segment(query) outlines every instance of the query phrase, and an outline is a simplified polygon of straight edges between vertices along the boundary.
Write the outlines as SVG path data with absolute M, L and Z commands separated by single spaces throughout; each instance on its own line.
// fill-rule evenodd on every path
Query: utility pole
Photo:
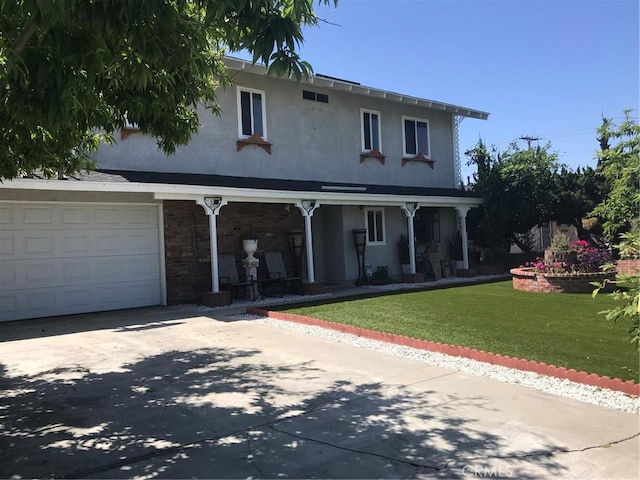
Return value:
M 527 141 L 528 146 L 528 150 L 531 150 L 531 142 L 540 140 L 540 138 L 539 137 L 525 136 L 520 136 L 519 139 Z

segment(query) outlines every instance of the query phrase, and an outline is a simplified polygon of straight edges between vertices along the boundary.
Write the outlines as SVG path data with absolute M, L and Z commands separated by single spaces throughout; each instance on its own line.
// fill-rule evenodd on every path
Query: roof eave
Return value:
M 323 77 L 312 75 L 307 79 L 302 79 L 301 82 L 338 91 L 344 91 L 360 95 L 374 97 L 422 107 L 445 111 L 459 116 L 484 120 L 488 119 L 490 113 L 465 107 L 412 96 L 348 82 L 337 79 Z M 224 61 L 228 68 L 259 75 L 267 75 L 267 69 L 264 65 L 232 57 L 225 57 Z

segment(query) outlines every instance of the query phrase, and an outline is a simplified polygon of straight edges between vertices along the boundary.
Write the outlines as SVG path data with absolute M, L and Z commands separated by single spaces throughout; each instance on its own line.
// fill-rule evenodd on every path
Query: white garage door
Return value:
M 146 204 L 35 203 L 19 202 L 1 202 L 0 207 L 0 321 L 110 310 L 161 304 L 159 233 L 158 229 L 158 206 Z

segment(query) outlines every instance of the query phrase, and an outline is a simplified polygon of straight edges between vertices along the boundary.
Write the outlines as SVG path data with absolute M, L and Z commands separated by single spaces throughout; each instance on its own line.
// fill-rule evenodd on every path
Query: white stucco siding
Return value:
M 95 157 L 100 168 L 130 170 L 193 173 L 336 182 L 382 184 L 435 187 L 454 187 L 452 130 L 451 113 L 327 88 L 241 72 L 234 74 L 235 85 L 219 92 L 218 98 L 222 111 L 221 116 L 213 116 L 208 110 L 200 109 L 201 129 L 188 145 L 179 148 L 174 155 L 166 156 L 157 149 L 155 138 L 138 134 L 134 134 L 112 146 L 103 146 Z M 236 143 L 238 136 L 237 85 L 265 91 L 268 141 L 273 144 L 271 155 L 255 145 L 248 145 L 237 152 Z M 410 162 L 402 166 L 403 143 L 402 115 L 429 120 L 431 157 L 434 162 L 433 168 L 422 162 Z M 361 144 L 361 108 L 380 111 L 382 152 L 386 157 L 384 166 L 372 157 L 360 162 Z M 327 94 L 330 100 L 328 104 L 302 99 L 304 89 Z

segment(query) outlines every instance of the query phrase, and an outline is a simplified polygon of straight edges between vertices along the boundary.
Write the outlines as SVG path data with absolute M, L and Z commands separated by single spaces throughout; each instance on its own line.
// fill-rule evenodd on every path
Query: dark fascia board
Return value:
M 78 179 L 88 181 L 106 181 L 127 182 L 149 184 L 166 184 L 238 188 L 298 192 L 341 192 L 339 193 L 420 196 L 426 197 L 433 196 L 440 196 L 462 198 L 479 198 L 471 192 L 453 188 L 443 188 L 364 184 L 352 184 L 317 181 L 243 177 L 204 174 L 111 170 L 101 169 Z

